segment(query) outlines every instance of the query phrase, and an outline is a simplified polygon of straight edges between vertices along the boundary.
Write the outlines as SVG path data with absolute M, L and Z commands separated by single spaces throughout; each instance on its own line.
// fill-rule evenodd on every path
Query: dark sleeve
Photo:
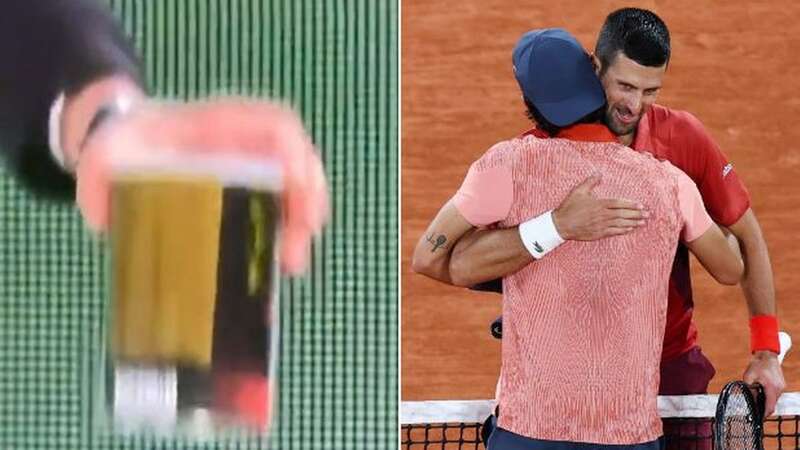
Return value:
M 3 0 L 0 10 L 0 150 L 9 169 L 23 183 L 36 192 L 53 198 L 74 199 L 74 182 L 71 175 L 64 173 L 52 159 L 48 146 L 48 124 L 50 108 L 60 93 L 70 94 L 75 93 L 92 81 L 113 74 L 127 74 L 142 85 L 138 59 L 130 41 L 105 5 L 94 0 Z
M 493 280 L 477 284 L 469 288 L 470 289 L 475 291 L 490 292 L 498 293 L 503 294 L 502 283 L 502 278 Z

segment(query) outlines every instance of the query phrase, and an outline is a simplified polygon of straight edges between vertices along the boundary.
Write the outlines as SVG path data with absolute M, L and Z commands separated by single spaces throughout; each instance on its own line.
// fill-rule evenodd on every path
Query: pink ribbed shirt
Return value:
M 504 279 L 502 369 L 499 400 L 500 410 L 499 426 L 514 433 L 538 439 L 606 444 L 633 444 L 656 440 L 662 433 L 657 408 L 659 365 L 664 330 L 669 275 L 678 240 L 693 241 L 712 226 L 694 182 L 670 164 L 609 141 L 615 137 L 600 125 L 578 125 L 566 132 L 571 139 L 541 139 L 531 136 L 498 143 L 473 165 L 454 200 L 461 214 L 475 226 L 496 225 L 509 228 L 558 206 L 571 189 L 592 174 L 600 173 L 603 181 L 592 191 L 599 197 L 627 198 L 642 203 L 651 215 L 646 225 L 627 235 L 590 242 L 569 241 L 539 260 Z

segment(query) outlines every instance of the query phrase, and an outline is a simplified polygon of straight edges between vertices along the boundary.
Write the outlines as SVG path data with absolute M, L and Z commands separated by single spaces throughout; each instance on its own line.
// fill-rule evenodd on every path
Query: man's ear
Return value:
M 588 55 L 591 61 L 596 74 L 599 76 L 600 75 L 600 71 L 601 63 L 598 57 L 593 53 L 589 53 Z

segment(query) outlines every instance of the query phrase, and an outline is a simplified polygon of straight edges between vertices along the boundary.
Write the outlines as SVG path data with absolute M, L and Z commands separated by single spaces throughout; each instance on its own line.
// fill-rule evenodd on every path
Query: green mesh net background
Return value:
M 106 259 L 104 244 L 84 230 L 80 217 L 72 208 L 41 203 L 20 190 L 13 180 L 0 173 L 0 450 L 80 449 L 346 449 L 397 448 L 397 74 L 397 4 L 391 0 L 109 0 L 141 51 L 152 90 L 161 97 L 188 99 L 221 93 L 284 97 L 300 110 L 323 154 L 332 192 L 333 216 L 324 236 L 315 243 L 313 266 L 306 277 L 282 283 L 281 409 L 271 437 L 248 436 L 203 443 L 147 437 L 125 438 L 98 433 L 89 426 L 89 369 L 102 350 Z

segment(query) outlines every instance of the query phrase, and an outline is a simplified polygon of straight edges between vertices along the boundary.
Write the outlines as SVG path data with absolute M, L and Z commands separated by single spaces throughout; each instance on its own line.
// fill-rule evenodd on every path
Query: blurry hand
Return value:
M 82 148 L 75 169 L 77 181 L 77 203 L 88 225 L 95 230 L 102 231 L 108 228 L 113 163 L 116 167 L 161 152 L 173 154 L 202 155 L 220 154 L 247 157 L 276 163 L 282 171 L 282 205 L 283 217 L 280 256 L 282 269 L 289 273 L 298 273 L 304 269 L 312 236 L 319 232 L 328 215 L 328 198 L 326 181 L 320 158 L 296 113 L 282 106 L 264 101 L 231 98 L 185 104 L 167 103 L 145 100 L 136 104 L 130 112 L 111 119 L 88 138 Z

